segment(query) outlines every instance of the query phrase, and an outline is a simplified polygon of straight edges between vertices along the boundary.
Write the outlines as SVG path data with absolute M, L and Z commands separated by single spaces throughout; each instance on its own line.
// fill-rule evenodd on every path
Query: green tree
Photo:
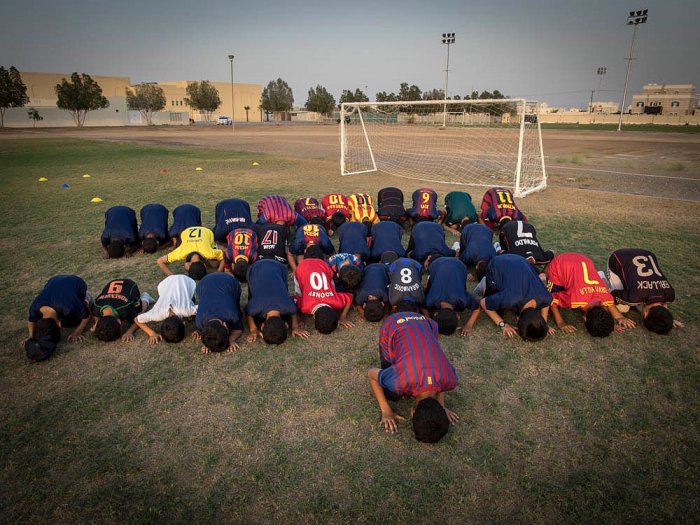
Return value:
M 421 100 L 422 93 L 419 87 L 415 85 L 412 85 L 409 87 L 408 83 L 403 82 L 405 83 L 401 83 L 399 93 L 399 100 L 404 101 L 416 101 Z
M 274 114 L 283 113 L 283 119 L 287 119 L 284 115 L 292 109 L 294 99 L 292 90 L 287 83 L 280 78 L 275 81 L 270 81 L 263 91 L 262 96 L 262 106 L 263 110 L 273 112 Z
M 188 97 L 184 99 L 185 103 L 194 109 L 200 111 L 207 122 L 211 121 L 212 115 L 221 105 L 221 101 L 218 91 L 209 81 L 205 80 L 200 82 L 195 82 L 188 84 L 186 90 Z
M 249 111 L 251 108 L 251 107 L 246 105 L 245 107 L 244 105 L 244 109 L 246 112 L 246 122 L 249 122 Z
M 135 92 L 128 88 L 126 90 L 127 106 L 129 110 L 135 110 L 140 112 L 142 116 L 146 121 L 147 125 L 152 125 L 153 113 L 164 109 L 166 104 L 166 99 L 163 89 L 154 83 L 142 83 L 135 86 Z
M 399 100 L 398 96 L 394 93 L 387 94 L 384 90 L 380 92 L 376 93 L 376 101 L 379 102 L 394 102 Z
M 0 67 L 0 127 L 4 127 L 4 117 L 6 109 L 16 107 L 23 107 L 28 103 L 29 99 L 26 93 L 26 87 L 21 78 L 19 71 L 12 65 L 8 71 L 4 67 Z
M 84 73 L 80 75 L 75 71 L 71 76 L 70 82 L 64 78 L 61 82 L 55 86 L 55 90 L 57 97 L 57 107 L 66 111 L 70 111 L 77 127 L 82 127 L 88 112 L 95 110 L 109 108 L 109 101 L 102 94 L 102 90 L 98 83 L 88 75 Z
M 43 118 L 35 108 L 31 107 L 30 107 L 27 113 L 28 113 L 28 118 L 32 120 L 33 120 L 33 127 L 36 127 L 36 123 L 39 121 L 43 120 Z
M 308 98 L 305 107 L 308 111 L 312 111 L 326 115 L 330 115 L 335 107 L 335 98 L 322 86 L 317 84 L 316 88 L 310 88 L 308 92 Z
M 444 90 L 440 89 L 432 89 L 422 93 L 422 100 L 444 100 L 445 96 L 444 94 Z
M 354 92 L 350 90 L 343 90 L 339 102 L 339 107 L 341 103 L 363 102 L 369 102 L 369 99 L 365 93 L 361 89 L 357 88 Z

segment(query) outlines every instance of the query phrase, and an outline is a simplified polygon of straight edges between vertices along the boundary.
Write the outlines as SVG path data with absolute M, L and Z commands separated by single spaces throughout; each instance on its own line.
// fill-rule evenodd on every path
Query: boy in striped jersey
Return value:
M 457 378 L 454 368 L 447 359 L 438 342 L 438 328 L 435 322 L 423 315 L 413 312 L 394 313 L 385 319 L 380 329 L 379 345 L 381 368 L 373 368 L 368 371 L 369 382 L 381 410 L 381 423 L 388 433 L 397 433 L 397 422 L 406 419 L 394 412 L 386 398 L 396 401 L 405 395 L 413 397 L 414 403 L 411 412 L 414 433 L 417 440 L 429 443 L 436 443 L 448 432 L 450 422 L 455 423 L 459 418 L 455 413 L 445 408 L 445 393 L 456 388 Z
M 492 229 L 503 226 L 505 223 L 511 220 L 527 221 L 526 217 L 518 208 L 514 201 L 513 195 L 510 190 L 503 188 L 490 188 L 484 195 L 481 206 L 481 212 L 478 221 Z

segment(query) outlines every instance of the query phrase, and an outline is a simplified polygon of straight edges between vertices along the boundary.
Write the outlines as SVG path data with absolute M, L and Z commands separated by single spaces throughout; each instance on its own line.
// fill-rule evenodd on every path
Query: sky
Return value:
M 306 103 L 309 88 L 322 85 L 338 99 L 343 89 L 367 89 L 372 101 L 377 91 L 398 92 L 401 81 L 417 85 L 423 90 L 444 88 L 447 46 L 441 43 L 442 32 L 455 32 L 456 43 L 450 46 L 449 96 L 497 89 L 508 96 L 541 101 L 556 106 L 584 108 L 599 85 L 598 67 L 607 67 L 596 101 L 619 101 L 622 95 L 633 28 L 625 23 L 630 10 L 649 9 L 648 23 L 639 26 L 629 91 L 635 92 L 647 83 L 693 83 L 700 89 L 700 0 L 548 0 L 442 0 L 366 1 L 202 0 L 185 2 L 174 0 L 3 0 L 0 40 L 0 65 L 33 72 L 82 73 L 130 77 L 132 83 L 189 80 L 231 81 L 228 55 L 233 53 L 235 82 L 265 84 L 280 77 L 291 86 L 297 107 Z

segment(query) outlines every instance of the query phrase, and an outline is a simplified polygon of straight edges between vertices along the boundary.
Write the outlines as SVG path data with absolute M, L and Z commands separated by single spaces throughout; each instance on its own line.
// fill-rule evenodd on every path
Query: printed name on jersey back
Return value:
M 241 223 L 245 222 L 245 219 L 241 217 L 231 217 L 233 218 L 228 218 L 225 220 L 225 224 L 228 225 L 228 224 L 240 222 Z
M 661 281 L 638 281 L 637 289 L 655 290 L 662 289 L 670 289 L 671 287 L 670 283 L 666 279 Z
M 599 285 L 597 286 L 584 286 L 579 289 L 579 294 L 581 295 L 594 294 L 592 293 L 609 294 L 608 288 L 604 286 Z
M 511 204 L 500 204 L 501 203 L 497 204 L 497 206 L 498 209 L 507 209 L 514 210 L 516 209 L 515 205 Z
M 121 294 L 109 293 L 108 294 L 104 294 L 97 297 L 98 298 L 94 301 L 100 301 L 109 299 L 113 299 L 121 301 L 127 302 L 130 300 L 125 296 Z
M 530 239 L 521 239 L 514 242 L 514 246 L 518 247 L 519 246 L 527 245 L 538 246 L 538 242 L 534 240 Z
M 325 292 L 309 291 L 307 294 L 308 297 L 312 297 L 320 299 L 324 299 L 329 297 L 333 297 L 335 294 L 331 291 Z
M 421 315 L 417 315 L 415 316 L 407 316 L 403 318 L 397 319 L 395 323 L 400 324 L 413 320 L 426 320 L 425 316 Z
M 409 292 L 418 290 L 420 286 L 420 283 L 416 283 L 410 286 L 404 286 L 396 284 L 392 285 L 392 289 L 402 292 Z

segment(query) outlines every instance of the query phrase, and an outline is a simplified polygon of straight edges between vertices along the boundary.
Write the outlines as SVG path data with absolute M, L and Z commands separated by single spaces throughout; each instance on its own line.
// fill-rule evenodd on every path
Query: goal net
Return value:
M 343 103 L 340 114 L 341 138 L 341 175 L 379 171 L 393 175 L 428 182 L 483 186 L 498 186 L 512 188 L 517 197 L 546 188 L 546 176 L 537 103 L 519 99 L 499 99 L 495 100 L 460 100 L 436 101 Z

